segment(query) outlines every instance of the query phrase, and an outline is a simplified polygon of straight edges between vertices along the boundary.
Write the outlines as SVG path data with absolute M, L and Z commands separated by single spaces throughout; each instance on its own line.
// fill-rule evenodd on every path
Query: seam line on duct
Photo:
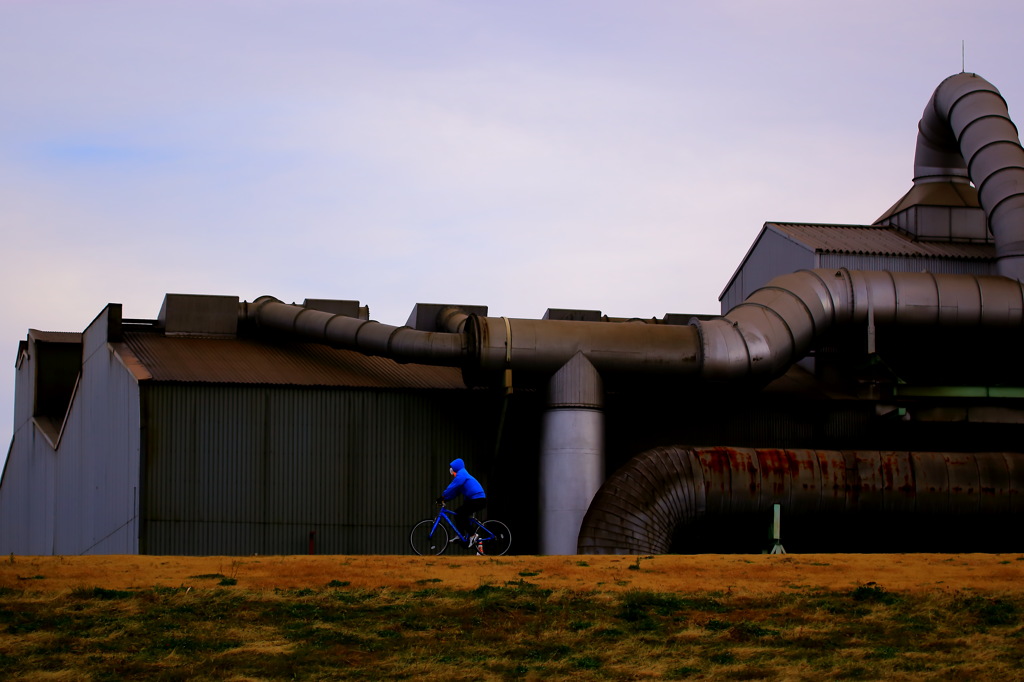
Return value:
M 1015 144 L 1010 140 L 1000 139 L 990 141 L 979 147 L 975 152 L 967 163 L 968 173 L 972 173 L 974 163 L 981 153 L 990 148 L 999 145 L 1009 144 L 1017 149 L 1020 146 Z M 1023 166 L 1016 164 L 1014 165 L 1002 165 L 990 171 L 981 181 L 977 188 L 978 195 L 980 199 L 984 187 L 991 178 L 1002 172 L 1013 169 L 1018 169 Z
M 298 319 L 305 310 L 298 308 L 290 318 L 290 327 L 289 331 L 293 334 L 297 334 L 297 323 Z M 294 303 L 292 305 L 295 309 Z
M 893 297 L 894 301 L 892 310 L 894 323 L 898 324 L 901 318 L 900 313 L 901 298 L 899 289 L 896 284 L 894 273 L 890 271 L 884 271 L 890 282 L 890 287 L 893 293 Z M 871 300 L 873 292 L 869 284 L 867 288 L 869 300 L 870 298 Z
M 394 358 L 394 354 L 392 344 L 393 340 L 398 333 L 404 327 L 398 327 L 389 334 L 386 342 L 386 346 L 388 357 Z
M 1002 198 L 994 204 L 991 208 L 987 210 L 987 220 L 989 233 L 995 237 L 995 232 L 993 231 L 991 217 L 995 215 L 1000 207 L 1001 207 L 1010 200 L 1023 194 L 1022 192 L 1015 192 Z M 998 260 L 1001 256 L 997 252 L 996 259 Z
M 361 349 L 362 347 L 359 341 L 360 334 L 365 327 L 370 324 L 380 324 L 373 320 L 367 320 L 362 323 L 357 328 L 352 336 L 353 345 L 358 349 Z
M 747 302 L 741 305 L 757 308 L 772 315 L 780 322 L 787 332 L 790 342 L 790 349 L 788 362 L 791 364 L 791 359 L 795 357 L 796 340 L 791 327 L 783 315 L 773 308 L 764 304 L 751 302 Z M 742 327 L 737 325 L 740 338 L 743 340 L 747 350 L 748 372 L 752 374 L 754 360 L 751 356 L 751 351 Z M 795 294 L 788 292 L 802 304 L 804 302 Z M 769 347 L 769 358 L 774 350 L 774 348 Z M 804 309 L 809 313 L 809 309 L 804 305 Z M 812 328 L 814 327 L 813 318 L 812 319 Z
M 825 279 L 816 270 L 801 270 L 801 272 L 807 272 L 812 277 L 818 281 L 825 296 L 827 296 L 829 307 L 826 329 L 837 322 L 837 312 L 835 298 Z M 815 326 L 815 333 L 817 333 L 816 324 Z M 812 321 L 813 324 L 813 316 Z
M 803 297 L 787 287 L 775 286 L 767 286 L 762 289 L 769 289 L 779 291 L 794 299 L 806 313 L 810 323 L 812 337 L 816 338 L 818 334 L 816 321 L 812 312 Z M 754 303 L 754 305 L 770 310 L 775 316 L 781 320 L 786 327 L 792 341 L 795 346 L 795 338 L 788 323 L 780 312 L 771 307 L 758 303 Z
M 511 326 L 507 317 L 503 316 L 502 317 L 506 332 L 505 342 L 506 354 L 505 356 L 506 368 L 510 368 L 511 362 L 511 353 L 512 349 L 511 344 Z
M 963 139 L 969 129 L 981 121 L 989 119 L 1000 119 L 1010 122 L 1012 127 L 1012 121 L 1006 116 L 999 112 L 987 113 L 979 115 L 966 122 L 959 131 L 953 131 L 958 147 L 961 147 Z M 952 121 L 947 121 L 948 125 L 952 128 Z
M 327 334 L 327 330 L 330 323 L 339 315 L 330 315 L 325 321 L 320 331 L 321 338 L 326 338 Z

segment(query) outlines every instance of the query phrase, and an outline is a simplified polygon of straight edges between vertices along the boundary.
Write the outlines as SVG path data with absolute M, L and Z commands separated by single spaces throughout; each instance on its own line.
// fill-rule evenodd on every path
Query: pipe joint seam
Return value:
M 309 317 L 308 313 L 321 313 L 306 307 L 301 307 L 292 319 L 292 331 L 298 333 L 316 338 L 322 338 L 328 325 L 335 315 L 328 315 L 319 328 L 319 333 L 315 334 L 309 333 L 313 330 L 300 332 L 300 326 L 299 319 L 305 315 Z M 314 322 L 320 317 L 314 316 Z
M 733 323 L 737 328 L 747 347 L 749 363 L 749 371 L 755 374 L 755 364 L 764 359 L 771 360 L 764 371 L 772 371 L 778 361 L 783 361 L 785 368 L 800 359 L 797 339 L 789 322 L 779 311 L 772 307 L 751 301 L 740 305 L 758 309 L 767 316 L 774 317 L 786 332 L 789 341 L 785 359 L 774 357 L 783 353 L 778 343 L 772 343 L 763 336 L 754 335 L 743 326 Z M 802 299 L 794 295 L 805 311 L 810 322 L 811 332 L 810 339 L 815 338 L 816 332 L 813 318 Z M 752 346 L 759 346 L 763 357 L 753 350 Z M 756 328 L 755 324 L 750 326 Z

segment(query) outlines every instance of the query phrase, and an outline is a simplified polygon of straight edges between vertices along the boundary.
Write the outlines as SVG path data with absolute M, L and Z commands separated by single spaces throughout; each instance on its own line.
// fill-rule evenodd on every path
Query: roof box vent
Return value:
M 231 296 L 176 294 L 166 294 L 157 320 L 167 336 L 193 336 L 233 338 L 237 332 L 239 309 L 239 297 Z

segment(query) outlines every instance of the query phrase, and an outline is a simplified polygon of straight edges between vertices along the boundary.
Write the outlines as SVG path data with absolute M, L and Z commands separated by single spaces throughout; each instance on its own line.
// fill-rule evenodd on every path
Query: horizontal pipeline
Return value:
M 579 553 L 667 553 L 677 530 L 702 518 L 746 514 L 770 514 L 774 504 L 781 504 L 787 516 L 866 513 L 951 515 L 998 518 L 1012 528 L 1023 519 L 1012 520 L 1008 515 L 1024 515 L 1024 467 L 1020 453 L 970 453 L 758 449 L 717 447 L 687 448 L 670 446 L 649 450 L 633 458 L 607 480 L 596 495 L 583 522 L 579 538 Z
M 743 380 L 766 383 L 780 376 L 809 353 L 818 339 L 833 329 L 869 324 L 897 326 L 975 327 L 980 330 L 1024 327 L 1024 292 L 1019 281 L 1001 277 L 817 269 L 805 270 L 777 277 L 719 319 L 693 320 L 687 325 L 648 324 L 640 321 L 612 322 L 513 319 L 467 315 L 455 309 L 442 310 L 443 328 L 463 331 L 429 332 L 322 312 L 264 297 L 246 305 L 246 315 L 260 327 L 289 332 L 305 339 L 405 362 L 462 367 L 471 381 L 480 376 L 484 382 L 508 369 L 547 379 L 579 352 L 604 376 L 623 375 L 716 381 Z

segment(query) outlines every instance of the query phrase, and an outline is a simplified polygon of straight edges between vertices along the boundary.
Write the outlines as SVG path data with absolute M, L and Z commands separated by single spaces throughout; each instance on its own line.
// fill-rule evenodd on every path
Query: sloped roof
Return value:
M 141 381 L 229 384 L 260 384 L 305 386 L 439 389 L 466 389 L 459 369 L 413 364 L 401 364 L 387 358 L 367 356 L 357 352 L 331 348 L 320 344 L 244 338 L 216 338 L 168 337 L 155 331 L 126 332 L 122 343 L 113 344 L 114 349 L 129 370 Z
M 934 206 L 964 208 L 981 208 L 976 188 L 964 182 L 922 182 L 914 184 L 906 194 L 874 222 L 877 224 L 882 223 L 891 217 L 913 206 Z
M 80 332 L 58 332 L 29 329 L 28 333 L 30 338 L 38 342 L 59 343 L 81 343 L 83 334 Z
M 989 260 L 995 257 L 994 246 L 990 244 L 925 241 L 914 240 L 898 229 L 876 226 L 820 224 L 780 223 L 772 222 L 765 226 L 819 253 L 843 253 L 867 255 Z

